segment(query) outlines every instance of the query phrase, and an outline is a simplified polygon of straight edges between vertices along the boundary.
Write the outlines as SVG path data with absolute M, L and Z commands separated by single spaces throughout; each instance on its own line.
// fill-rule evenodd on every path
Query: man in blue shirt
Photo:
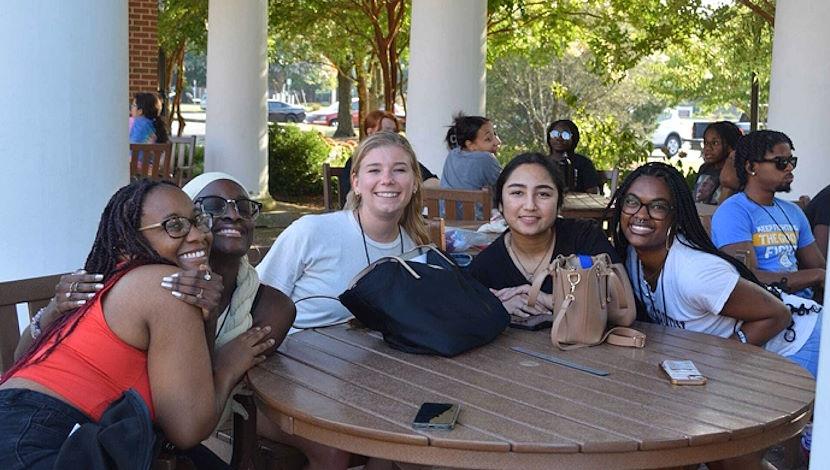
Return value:
M 781 132 L 765 130 L 753 132 L 738 141 L 735 157 L 735 169 L 743 190 L 722 203 L 714 214 L 712 221 L 712 236 L 714 244 L 723 251 L 744 261 L 763 283 L 780 285 L 785 291 L 809 298 L 813 297 L 812 288 L 823 288 L 825 276 L 825 260 L 814 239 L 808 220 L 800 208 L 793 203 L 774 197 L 776 192 L 789 192 L 797 160 L 792 154 L 793 147 L 790 139 Z

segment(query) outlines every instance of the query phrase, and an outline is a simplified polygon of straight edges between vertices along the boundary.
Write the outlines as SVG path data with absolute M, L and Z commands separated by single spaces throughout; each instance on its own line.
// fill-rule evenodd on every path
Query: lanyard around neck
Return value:
M 358 210 L 355 211 L 356 216 L 360 229 L 362 237 L 364 249 L 367 261 L 367 265 L 371 263 L 370 257 L 368 251 L 368 247 L 364 230 L 362 226 L 360 215 Z M 403 254 L 404 252 L 402 233 L 400 225 L 398 225 L 399 232 L 400 246 L 400 253 Z

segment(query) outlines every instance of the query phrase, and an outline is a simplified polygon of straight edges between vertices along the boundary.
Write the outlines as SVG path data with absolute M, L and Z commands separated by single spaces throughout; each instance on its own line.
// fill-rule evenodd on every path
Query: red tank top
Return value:
M 154 416 L 147 366 L 147 353 L 124 342 L 111 330 L 105 320 L 102 305 L 103 295 L 99 295 L 78 323 L 74 331 L 59 344 L 45 360 L 22 368 L 12 375 L 39 383 L 53 391 L 97 422 L 110 404 L 116 400 L 129 388 L 135 389 L 147 404 L 152 420 Z M 42 354 L 36 353 L 32 362 Z M 47 344 L 40 349 L 44 351 Z

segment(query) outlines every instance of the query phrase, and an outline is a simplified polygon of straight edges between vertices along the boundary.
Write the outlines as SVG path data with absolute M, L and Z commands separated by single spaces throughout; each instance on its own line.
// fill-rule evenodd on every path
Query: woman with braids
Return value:
M 169 138 L 165 122 L 160 116 L 161 112 L 161 104 L 159 98 L 154 93 L 136 93 L 133 101 L 131 105 L 131 112 L 129 132 L 129 139 L 131 144 L 145 144 L 164 143 L 168 142 Z
M 99 421 L 107 408 L 130 389 L 138 393 L 152 418 L 173 444 L 180 448 L 191 448 L 207 437 L 215 427 L 233 387 L 250 367 L 264 360 L 263 352 L 274 344 L 274 339 L 265 339 L 271 328 L 252 328 L 217 350 L 212 361 L 206 334 L 205 315 L 198 308 L 176 299 L 160 286 L 159 280 L 182 269 L 197 269 L 208 262 L 213 218 L 195 209 L 188 196 L 172 184 L 141 180 L 118 190 L 103 212 L 93 247 L 86 261 L 85 270 L 102 274 L 104 287 L 79 308 L 58 318 L 40 333 L 30 348 L 0 380 L 0 467 L 5 469 L 52 468 L 63 443 L 77 425 Z
M 734 150 L 738 140 L 743 133 L 734 123 L 727 121 L 720 121 L 709 124 L 704 131 L 703 146 L 703 156 L 704 162 L 699 169 L 693 192 L 695 202 L 716 205 L 734 192 L 721 185 L 721 172 L 726 166 L 727 158 Z
M 650 321 L 662 325 L 711 334 L 757 345 L 788 358 L 816 375 L 820 327 L 819 314 L 805 311 L 806 315 L 793 315 L 787 305 L 770 293 L 742 263 L 716 249 L 701 224 L 689 189 L 680 173 L 675 168 L 655 161 L 640 167 L 627 176 L 613 198 L 614 210 L 612 225 L 615 245 L 624 259 L 635 293 Z M 762 453 L 719 462 L 718 468 L 762 468 Z

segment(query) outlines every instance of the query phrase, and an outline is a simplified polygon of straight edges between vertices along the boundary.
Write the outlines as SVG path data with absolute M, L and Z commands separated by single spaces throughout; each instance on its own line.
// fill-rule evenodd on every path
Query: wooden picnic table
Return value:
M 392 349 L 374 332 L 345 325 L 309 330 L 289 336 L 275 355 L 247 373 L 260 408 L 286 432 L 358 454 L 423 465 L 468 468 L 652 468 L 676 466 L 731 457 L 759 450 L 796 435 L 808 421 L 813 403 L 815 382 L 808 373 L 794 363 L 756 347 L 708 335 L 644 324 L 634 325 L 649 335 L 644 350 L 604 345 L 565 352 L 555 350 L 549 339 L 549 330 L 534 332 L 509 329 L 492 343 L 454 358 L 408 354 Z M 410 424 L 422 402 L 460 402 L 461 412 L 456 427 L 450 431 L 413 430 Z M 691 359 L 710 381 L 704 386 L 672 386 L 657 365 L 663 359 Z M 604 377 L 550 363 L 511 350 L 510 346 L 522 346 L 610 372 Z
M 610 202 L 610 198 L 600 194 L 578 193 L 568 193 L 565 197 L 562 208 L 560 210 L 560 216 L 568 218 L 584 218 L 602 220 L 609 218 L 611 214 L 605 214 L 606 208 Z

